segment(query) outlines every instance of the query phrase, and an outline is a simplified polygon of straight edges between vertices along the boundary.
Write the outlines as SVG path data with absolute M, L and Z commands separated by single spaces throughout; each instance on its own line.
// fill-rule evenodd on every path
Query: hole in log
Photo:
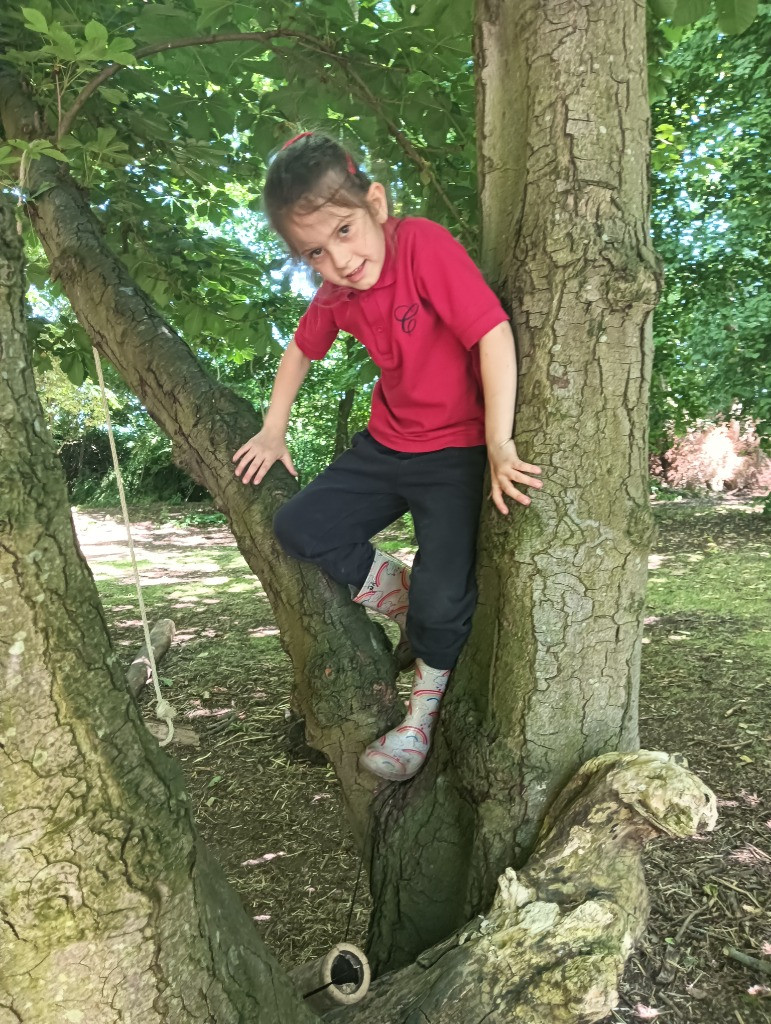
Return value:
M 337 955 L 331 967 L 331 978 L 333 985 L 349 995 L 355 992 L 361 985 L 363 974 L 363 968 L 359 959 L 353 954 L 349 952 L 342 952 Z

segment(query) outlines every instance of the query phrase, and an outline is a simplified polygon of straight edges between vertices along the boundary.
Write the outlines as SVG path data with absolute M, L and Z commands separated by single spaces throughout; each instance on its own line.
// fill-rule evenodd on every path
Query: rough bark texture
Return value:
M 560 795 L 543 826 L 535 851 L 521 872 L 508 868 L 497 881 L 497 893 L 488 912 L 418 958 L 416 963 L 376 982 L 365 1001 L 353 1008 L 327 1014 L 325 1021 L 381 1024 L 585 1024 L 602 1019 L 617 1003 L 616 987 L 628 955 L 642 934 L 648 915 L 648 900 L 641 864 L 642 843 L 659 834 L 683 837 L 714 826 L 717 814 L 714 795 L 686 768 L 664 753 L 642 751 L 636 754 L 609 753 L 586 763 Z
M 370 957 L 377 966 L 400 966 L 487 903 L 504 865 L 523 863 L 547 806 L 580 763 L 602 751 L 636 747 L 640 640 L 651 522 L 647 494 L 647 411 L 651 353 L 650 316 L 657 292 L 657 276 L 648 233 L 648 120 L 644 1 L 633 0 L 479 0 L 476 21 L 479 138 L 485 270 L 511 312 L 522 369 L 515 438 L 522 458 L 543 468 L 544 486 L 527 511 L 517 506 L 504 519 L 489 504 L 483 516 L 479 557 L 480 604 L 471 638 L 452 681 L 442 719 L 442 739 L 424 777 L 392 800 L 392 813 L 381 817 L 379 845 L 390 854 L 374 866 L 376 913 Z M 412 848 L 432 843 L 434 857 L 413 858 Z
M 180 337 L 165 323 L 107 246 L 87 200 L 65 170 L 53 160 L 41 159 L 28 164 L 26 190 L 34 199 L 26 208 L 50 261 L 52 277 L 60 282 L 77 317 L 101 353 L 108 358 L 172 441 L 175 461 L 211 493 L 218 507 L 226 513 L 239 548 L 265 588 L 295 670 L 296 686 L 293 702 L 304 718 L 310 742 L 327 755 L 338 773 L 355 832 L 364 832 L 374 778 L 358 771 L 357 759 L 363 747 L 399 716 L 393 684 L 396 669 L 383 633 L 371 624 L 362 608 L 351 603 L 348 589 L 335 585 L 315 569 L 288 559 L 279 548 L 272 530 L 273 513 L 297 487 L 283 467 L 274 468 L 259 489 L 242 485 L 233 472 L 232 453 L 260 427 L 254 408 L 208 376 Z M 38 112 L 15 75 L 0 71 L 0 117 L 8 137 L 32 139 L 41 134 Z
M 480 736 L 495 731 L 495 742 L 477 746 L 488 791 L 480 791 L 480 863 L 475 872 L 477 892 L 484 893 L 504 862 L 519 863 L 532 845 L 542 813 L 579 764 L 602 751 L 636 748 L 640 650 L 651 524 L 647 472 L 648 394 L 652 354 L 651 315 L 659 286 L 649 235 L 649 143 L 644 0 L 530 0 L 524 3 L 481 6 L 478 21 L 480 135 L 486 267 L 512 309 L 524 383 L 515 434 L 523 456 L 542 465 L 546 483 L 529 510 L 507 522 L 488 518 L 480 554 L 480 580 L 495 614 L 483 618 L 467 656 L 463 689 L 481 717 Z M 520 149 L 527 151 L 526 173 L 508 171 L 510 156 Z M 498 57 L 519 69 L 512 83 Z
M 114 1024 L 116 1020 L 170 1024 L 256 1021 L 289 1024 L 313 1020 L 194 833 L 190 808 L 176 768 L 142 726 L 113 652 L 92 577 L 76 545 L 63 475 L 35 391 L 25 338 L 21 244 L 12 207 L 0 197 L 0 720 L 0 1020 L 5 1024 L 58 1024 L 62 1021 Z
M 176 768 L 144 731 L 109 642 L 93 580 L 77 548 L 62 473 L 35 393 L 24 332 L 21 248 L 12 208 L 0 199 L 0 773 L 0 1021 L 4 1024 L 56 1024 L 60 1021 L 243 1024 L 304 1024 L 315 1019 L 273 959 L 197 837 Z M 715 798 L 690 772 L 666 754 L 608 754 L 585 765 L 552 805 L 533 856 L 519 876 L 510 868 L 503 873 L 490 911 L 420 957 L 414 965 L 382 979 L 366 1002 L 324 1018 L 382 1024 L 512 1024 L 583 1024 L 600 1019 L 615 1004 L 617 978 L 646 921 L 647 901 L 640 859 L 641 843 L 657 834 L 684 836 L 715 823 Z

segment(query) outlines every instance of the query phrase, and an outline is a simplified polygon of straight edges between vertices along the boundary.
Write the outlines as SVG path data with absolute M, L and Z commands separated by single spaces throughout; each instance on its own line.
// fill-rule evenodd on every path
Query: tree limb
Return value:
M 58 278 L 80 322 L 102 354 L 109 360 L 172 441 L 175 462 L 212 493 L 217 507 L 226 513 L 241 553 L 264 586 L 295 669 L 295 702 L 306 722 L 309 741 L 324 753 L 336 768 L 355 835 L 363 838 L 376 779 L 358 770 L 357 761 L 363 746 L 399 715 L 395 681 L 396 667 L 383 635 L 351 601 L 348 590 L 330 581 L 314 567 L 292 561 L 280 549 L 272 528 L 273 514 L 298 487 L 282 466 L 273 467 L 259 488 L 245 486 L 233 473 L 232 453 L 261 427 L 259 418 L 250 404 L 208 376 L 186 344 L 159 314 L 106 244 L 86 197 L 76 188 L 67 170 L 44 156 L 30 164 L 31 191 L 37 198 L 26 208 L 50 261 L 52 274 Z M 38 137 L 40 120 L 35 106 L 13 73 L 0 73 L 0 117 L 11 138 Z

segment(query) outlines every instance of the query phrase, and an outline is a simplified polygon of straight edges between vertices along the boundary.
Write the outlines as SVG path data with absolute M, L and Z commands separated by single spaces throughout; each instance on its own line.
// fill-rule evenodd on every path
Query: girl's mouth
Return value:
M 353 272 L 347 275 L 347 280 L 351 282 L 355 283 L 359 281 L 363 275 L 365 267 L 367 261 L 365 259 Z

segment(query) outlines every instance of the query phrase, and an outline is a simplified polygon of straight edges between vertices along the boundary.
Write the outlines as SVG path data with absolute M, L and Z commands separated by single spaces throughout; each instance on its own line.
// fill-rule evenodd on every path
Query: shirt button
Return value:
M 379 333 L 383 333 L 384 329 L 382 325 L 377 325 L 376 330 Z

